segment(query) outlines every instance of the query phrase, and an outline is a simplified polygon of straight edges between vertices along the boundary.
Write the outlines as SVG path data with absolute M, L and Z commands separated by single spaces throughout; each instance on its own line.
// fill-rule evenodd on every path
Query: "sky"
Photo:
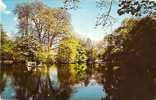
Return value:
M 117 13 L 117 5 L 116 3 L 113 5 L 111 14 L 117 19 L 111 29 L 110 27 L 107 28 L 106 26 L 105 31 L 103 28 L 99 27 L 97 27 L 95 28 L 96 21 L 96 17 L 97 17 L 100 11 L 96 6 L 96 0 L 81 0 L 80 5 L 79 3 L 79 8 L 75 10 L 68 10 L 68 11 L 71 15 L 71 23 L 73 27 L 74 31 L 76 35 L 81 37 L 82 38 L 89 38 L 94 41 L 97 41 L 103 39 L 103 38 L 108 32 L 111 33 L 111 31 L 118 27 L 122 21 L 125 17 L 126 16 L 118 16 Z M 0 22 L 3 26 L 4 30 L 8 33 L 9 36 L 13 37 L 17 35 L 17 26 L 18 22 L 17 17 L 13 12 L 17 4 L 24 3 L 29 3 L 33 0 L 0 0 Z M 42 0 L 43 3 L 52 8 L 58 7 L 62 7 L 63 6 L 63 2 L 60 0 Z

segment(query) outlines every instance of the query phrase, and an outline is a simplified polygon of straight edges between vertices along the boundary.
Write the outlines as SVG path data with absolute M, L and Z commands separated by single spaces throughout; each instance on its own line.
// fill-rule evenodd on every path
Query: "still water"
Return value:
M 74 64 L 52 65 L 44 65 L 31 71 L 27 71 L 27 68 L 22 64 L 18 64 L 14 65 L 3 65 L 1 66 L 0 79 L 0 99 L 5 100 L 102 100 L 100 99 L 106 96 L 106 94 L 103 86 L 104 85 L 100 84 L 99 78 L 100 80 L 100 75 L 95 74 L 97 73 L 95 69 L 92 69 L 92 64 L 91 66 L 83 64 L 77 65 L 79 64 Z

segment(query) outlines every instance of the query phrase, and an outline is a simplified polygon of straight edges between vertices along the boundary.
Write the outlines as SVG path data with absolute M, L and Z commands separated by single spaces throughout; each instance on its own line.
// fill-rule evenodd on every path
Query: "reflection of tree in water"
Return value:
M 87 77 L 87 76 L 86 72 L 87 68 L 86 64 L 73 64 L 75 65 L 71 66 L 71 69 L 72 67 L 75 72 L 75 76 L 76 82 L 78 82 L 86 79 Z
M 62 100 L 62 97 L 64 100 L 68 100 L 68 99 L 70 96 L 71 90 L 71 86 L 74 82 L 74 80 L 71 70 L 72 69 L 68 66 L 70 65 L 64 64 L 60 64 L 62 65 L 57 65 L 58 67 L 58 78 L 60 82 L 60 89 L 59 93 L 61 96 L 58 95 L 57 98 L 58 100 Z
M 100 74 L 101 70 L 101 67 L 103 67 L 99 64 L 89 64 L 87 65 L 86 74 L 87 76 L 85 80 L 86 80 L 85 83 L 86 81 L 86 85 L 87 85 L 90 79 L 90 78 L 94 78 L 98 83 L 101 83 L 101 72 Z
M 36 73 L 38 74 L 31 72 L 24 71 L 26 72 L 20 71 L 16 71 L 18 72 L 14 73 L 14 81 L 15 79 L 14 83 L 16 90 L 17 98 L 20 99 L 24 100 L 31 99 L 36 99 L 41 100 L 39 99 L 45 98 L 45 99 L 49 97 L 51 95 L 48 78 L 45 76 L 41 76 L 41 73 Z
M 77 64 L 62 64 L 61 66 L 60 64 L 58 69 L 59 77 L 60 81 L 63 81 L 59 83 L 63 84 L 61 83 L 67 83 L 64 85 L 63 86 L 67 87 L 69 84 L 69 86 L 74 84 L 75 83 L 76 83 L 85 79 L 86 77 L 86 72 L 87 66 L 84 64 L 79 64 L 81 65 Z
M 41 70 L 33 71 L 27 71 L 27 70 L 23 64 L 17 64 L 16 66 L 8 67 L 10 68 L 5 70 L 7 71 L 2 71 L 5 73 L 11 76 L 13 87 L 15 90 L 16 94 L 16 98 L 20 100 L 26 100 L 30 99 L 35 100 L 63 100 L 68 100 L 71 96 L 72 90 L 75 83 L 82 83 L 86 81 L 88 83 L 85 85 L 88 85 L 89 81 L 88 81 L 93 73 L 95 72 L 93 71 L 95 66 L 92 65 L 91 68 L 89 65 L 88 67 L 84 64 L 70 64 L 52 65 L 46 65 L 41 68 Z M 57 86 L 59 87 L 54 87 Z
M 61 85 L 60 89 L 56 90 L 53 88 L 52 83 L 50 79 L 49 73 L 49 69 L 48 68 L 46 73 L 46 70 L 44 73 L 41 71 L 33 72 L 28 72 L 27 70 L 23 70 L 22 66 L 23 68 L 24 66 L 22 65 L 17 65 L 10 69 L 6 71 L 11 73 L 8 74 L 13 75 L 12 82 L 13 80 L 14 87 L 16 91 L 16 98 L 20 100 L 26 100 L 30 99 L 35 100 L 63 100 L 60 98 L 64 98 L 64 100 L 68 99 L 70 91 L 70 89 L 66 87 L 70 86 L 64 81 L 60 81 L 62 82 L 62 87 Z M 64 92 L 64 87 L 66 88 Z M 64 72 L 67 74 L 69 73 Z M 68 80 L 68 76 L 67 79 L 65 80 Z M 64 80 L 63 77 L 62 80 Z M 47 68 L 47 66 L 45 67 Z
M 4 73 L 1 72 L 0 75 L 0 93 L 3 91 L 5 86 L 6 80 L 4 76 Z

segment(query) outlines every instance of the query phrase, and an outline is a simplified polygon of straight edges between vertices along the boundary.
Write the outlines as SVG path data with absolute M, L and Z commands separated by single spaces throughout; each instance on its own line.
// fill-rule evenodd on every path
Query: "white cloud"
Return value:
M 0 1 L 0 11 L 4 11 L 7 7 L 3 1 L 1 0 Z

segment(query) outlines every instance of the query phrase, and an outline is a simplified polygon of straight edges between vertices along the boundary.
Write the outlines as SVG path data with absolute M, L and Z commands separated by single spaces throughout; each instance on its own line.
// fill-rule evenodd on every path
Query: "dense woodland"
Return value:
M 14 63 L 18 63 L 32 61 L 55 64 L 67 64 L 82 63 L 93 64 L 98 63 L 102 64 L 102 65 L 98 73 L 102 73 L 102 82 L 108 94 L 106 98 L 103 98 L 103 100 L 155 100 L 156 96 L 156 17 L 155 13 L 153 13 L 156 8 L 156 4 L 154 1 L 138 0 L 131 1 L 127 0 L 119 0 L 119 8 L 117 13 L 120 15 L 127 14 L 133 15 L 133 17 L 123 20 L 121 26 L 116 29 L 111 33 L 106 36 L 102 40 L 97 43 L 93 43 L 90 39 L 81 39 L 80 37 L 76 37 L 74 32 L 72 28 L 70 15 L 67 10 L 78 6 L 76 2 L 82 2 L 75 0 L 65 0 L 65 8 L 50 8 L 40 2 L 28 4 L 18 5 L 14 12 L 18 17 L 18 23 L 19 35 L 15 39 L 11 39 L 7 34 L 3 28 L 3 25 L 0 26 L 1 30 L 1 63 L 10 60 Z M 96 26 L 100 25 L 104 26 L 110 22 L 106 23 L 105 21 L 111 18 L 109 10 L 107 13 L 108 15 L 104 17 L 98 17 Z M 104 0 L 99 0 L 98 4 L 99 6 L 102 5 Z M 102 12 L 103 16 L 105 14 Z M 87 68 L 88 70 L 91 68 Z

